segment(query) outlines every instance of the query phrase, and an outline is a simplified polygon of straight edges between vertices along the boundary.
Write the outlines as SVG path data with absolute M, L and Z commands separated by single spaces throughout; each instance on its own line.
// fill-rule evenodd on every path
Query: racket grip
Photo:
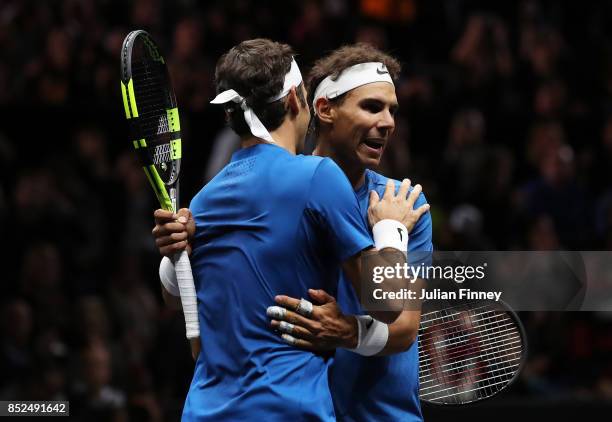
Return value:
M 189 340 L 200 336 L 200 330 L 198 316 L 197 299 L 193 276 L 191 266 L 188 255 L 186 251 L 181 251 L 175 255 L 175 269 L 185 321 L 186 331 L 186 336 Z

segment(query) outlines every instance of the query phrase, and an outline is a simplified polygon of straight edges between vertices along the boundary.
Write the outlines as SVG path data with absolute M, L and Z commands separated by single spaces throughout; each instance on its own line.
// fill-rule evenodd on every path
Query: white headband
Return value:
M 225 104 L 231 101 L 239 104 L 244 113 L 245 120 L 251 131 L 254 136 L 265 140 L 271 143 L 275 143 L 269 132 L 253 111 L 247 104 L 245 98 L 232 89 L 220 93 L 210 102 L 213 104 Z M 271 103 L 280 99 L 288 95 L 292 87 L 298 87 L 302 81 L 302 76 L 298 66 L 293 58 L 289 72 L 285 76 L 282 92 L 266 101 Z
M 368 62 L 358 64 L 344 69 L 336 80 L 332 80 L 331 75 L 322 80 L 317 87 L 314 93 L 313 108 L 316 114 L 316 103 L 319 98 L 333 99 L 351 90 L 363 85 L 376 82 L 387 82 L 393 85 L 393 81 L 385 65 L 379 62 Z

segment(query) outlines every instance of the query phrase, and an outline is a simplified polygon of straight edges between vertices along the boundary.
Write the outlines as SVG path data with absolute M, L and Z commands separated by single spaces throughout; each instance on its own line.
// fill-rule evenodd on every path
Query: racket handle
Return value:
M 198 316 L 197 299 L 193 276 L 191 266 L 188 255 L 186 251 L 181 251 L 175 255 L 175 267 L 185 321 L 186 331 L 186 336 L 189 340 L 200 336 L 200 330 Z

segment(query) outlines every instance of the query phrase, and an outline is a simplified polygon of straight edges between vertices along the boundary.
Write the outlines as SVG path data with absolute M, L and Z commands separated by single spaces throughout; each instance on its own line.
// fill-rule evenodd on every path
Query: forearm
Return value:
M 404 311 L 400 317 L 393 323 L 388 325 L 389 334 L 388 341 L 384 348 L 377 356 L 385 356 L 403 352 L 409 349 L 417 338 L 420 316 L 420 311 Z
M 387 343 L 379 355 L 389 355 L 403 352 L 409 349 L 416 339 L 420 325 L 421 311 L 421 300 L 415 299 L 406 307 L 410 309 L 403 311 L 396 321 L 389 325 L 389 335 Z M 417 279 L 412 285 L 412 290 L 417 292 L 417 297 L 420 297 L 420 291 L 424 288 L 425 282 L 421 279 Z
M 404 307 L 404 299 L 391 299 L 391 295 L 377 296 L 382 297 L 374 302 L 372 298 L 376 297 L 374 294 L 375 289 L 382 289 L 385 291 L 400 291 L 402 287 L 406 287 L 406 280 L 396 277 L 385 279 L 384 283 L 378 284 L 373 281 L 374 268 L 379 267 L 394 267 L 397 265 L 403 266 L 406 262 L 406 258 L 405 254 L 396 249 L 388 248 L 379 250 L 373 248 L 361 253 L 361 255 L 347 261 L 343 267 L 357 294 L 362 300 L 363 305 L 368 303 L 375 306 L 369 306 L 367 313 L 374 318 L 385 323 L 392 323 L 398 318 Z
M 374 242 L 376 250 L 370 251 L 364 255 L 366 263 L 365 267 L 366 273 L 362 279 L 365 283 L 367 291 L 362 296 L 363 301 L 372 305 L 371 309 L 379 310 L 383 309 L 390 312 L 383 313 L 379 312 L 375 314 L 370 312 L 371 316 L 386 323 L 393 323 L 404 308 L 404 300 L 395 298 L 397 293 L 410 286 L 409 280 L 403 277 L 400 269 L 405 267 L 407 262 L 408 236 L 407 228 L 400 221 L 386 219 L 379 221 L 372 228 Z M 379 278 L 383 274 L 382 280 Z
M 182 307 L 178 285 L 174 266 L 171 260 L 167 257 L 163 257 L 160 263 L 159 274 L 161 285 L 161 290 L 164 301 L 171 309 L 180 310 Z
M 403 311 L 399 317 L 391 324 L 386 324 L 378 320 L 372 320 L 365 316 L 359 316 L 355 317 L 359 320 L 358 329 L 358 345 L 354 350 L 355 352 L 366 356 L 370 356 L 374 355 L 379 356 L 390 355 L 403 352 L 409 349 L 416 339 L 420 323 L 420 319 L 421 313 L 420 308 L 421 300 L 411 303 L 410 310 Z M 417 279 L 414 284 L 416 290 L 423 288 L 425 282 L 421 279 Z

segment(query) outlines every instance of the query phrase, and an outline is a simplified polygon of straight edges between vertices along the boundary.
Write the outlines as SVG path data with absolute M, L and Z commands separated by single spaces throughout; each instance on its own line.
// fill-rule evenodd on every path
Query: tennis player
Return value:
M 393 323 L 388 325 L 367 317 L 346 275 L 342 274 L 339 284 L 338 303 L 324 291 L 311 291 L 310 295 L 321 306 L 315 306 L 307 324 L 301 324 L 301 320 L 291 323 L 274 319 L 271 325 L 297 346 L 312 350 L 328 350 L 338 346 L 331 369 L 330 383 L 338 420 L 349 421 L 422 421 L 418 390 L 418 348 L 415 341 L 420 321 L 420 310 L 407 310 Z M 348 177 L 358 198 L 362 217 L 367 220 L 369 191 L 381 192 L 385 189 L 387 178 L 371 170 L 379 164 L 390 136 L 394 129 L 394 115 L 398 107 L 393 80 L 397 80 L 400 70 L 398 61 L 369 45 L 359 44 L 340 48 L 316 62 L 308 77 L 308 87 L 315 114 L 314 126 L 317 145 L 314 154 L 332 158 Z M 409 233 L 408 258 L 412 264 L 430 263 L 432 249 L 432 226 L 430 213 L 425 213 Z M 288 309 L 294 309 L 299 299 L 280 295 L 276 300 L 278 304 Z M 415 203 L 417 207 L 427 203 L 422 192 Z M 355 316 L 342 313 L 355 314 L 359 324 L 357 328 L 353 322 Z
M 414 209 L 415 195 L 408 195 L 409 181 L 403 182 L 396 196 L 391 182 L 382 198 L 373 193 L 369 214 L 374 226 L 375 250 L 365 222 L 360 216 L 359 204 L 345 175 L 331 159 L 296 155 L 302 144 L 311 117 L 300 72 L 289 46 L 261 39 L 244 42 L 233 48 L 218 61 L 216 72 L 217 97 L 211 102 L 224 105 L 230 125 L 241 138 L 243 148 L 234 154 L 230 163 L 193 198 L 190 207 L 196 226 L 191 260 L 197 291 L 202 344 L 183 414 L 183 421 L 230 420 L 336 420 L 328 382 L 329 360 L 323 355 L 290 346 L 267 328 L 266 308 L 280 292 L 295 297 L 307 296 L 308 289 L 325 289 L 335 294 L 341 266 L 359 291 L 360 257 L 364 252 L 392 265 L 406 261 L 402 251 L 409 231 L 428 207 Z M 165 247 L 178 240 L 167 225 L 173 217 L 156 211 L 155 235 L 159 246 Z M 391 323 L 400 313 L 396 302 L 388 301 L 391 311 L 371 314 Z M 295 310 L 299 319 L 311 314 L 313 304 L 302 299 Z M 177 295 L 176 287 L 161 268 L 162 281 L 169 293 Z

